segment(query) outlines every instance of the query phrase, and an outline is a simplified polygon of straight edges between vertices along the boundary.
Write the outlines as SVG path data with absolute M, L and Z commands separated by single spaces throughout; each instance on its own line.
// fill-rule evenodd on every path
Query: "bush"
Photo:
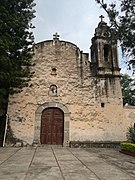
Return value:
M 131 152 L 135 152 L 135 144 L 126 142 L 124 142 L 120 144 L 122 150 L 125 150 Z
M 128 128 L 127 136 L 127 140 L 130 142 L 135 144 L 135 123 L 134 125 Z

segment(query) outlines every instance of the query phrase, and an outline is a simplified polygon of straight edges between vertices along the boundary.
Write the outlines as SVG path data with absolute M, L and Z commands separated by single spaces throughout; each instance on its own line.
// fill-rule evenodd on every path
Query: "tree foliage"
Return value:
M 135 106 L 135 79 L 132 79 L 129 75 L 125 74 L 123 76 L 122 74 L 121 81 L 122 92 L 123 98 L 123 105 L 127 104 L 130 105 Z
M 109 5 L 104 2 L 104 0 L 96 0 L 97 3 L 101 5 L 101 7 L 105 10 L 108 15 L 110 22 L 111 27 L 115 32 L 115 36 L 120 42 L 121 47 L 123 54 L 124 55 L 128 57 L 129 61 L 128 60 L 128 65 L 132 64 L 134 70 L 135 62 L 135 0 L 120 0 L 121 4 L 120 3 L 120 8 L 119 12 L 116 8 L 116 1 L 110 4 Z
M 21 89 L 22 87 L 26 85 L 27 77 L 29 77 L 30 73 L 28 68 L 31 64 L 31 60 L 32 54 L 31 52 L 34 40 L 33 33 L 29 31 L 31 30 L 29 29 L 33 28 L 31 21 L 34 17 L 34 12 L 33 7 L 35 6 L 34 1 L 35 0 L 0 0 L 0 105 L 6 101 L 9 94 L 15 93 L 17 89 Z

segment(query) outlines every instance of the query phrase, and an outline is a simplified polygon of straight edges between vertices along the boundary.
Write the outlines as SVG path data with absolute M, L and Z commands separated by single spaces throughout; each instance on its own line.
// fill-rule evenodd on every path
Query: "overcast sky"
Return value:
M 60 39 L 67 41 L 70 41 L 76 44 L 82 50 L 88 53 L 90 45 L 90 41 L 93 35 L 94 35 L 94 31 L 98 24 L 100 20 L 99 17 L 101 14 L 105 14 L 103 10 L 95 3 L 95 0 L 35 0 L 36 4 L 36 17 L 34 21 L 36 28 L 34 31 L 35 37 L 35 41 L 38 42 L 43 41 L 48 39 L 52 39 L 52 35 L 56 32 L 60 35 Z M 104 19 L 107 21 L 107 18 Z
M 60 39 L 62 40 L 69 41 L 75 44 L 82 50 L 85 52 L 89 52 L 89 50 L 91 43 L 91 38 L 93 37 L 95 29 L 100 21 L 99 17 L 101 14 L 105 16 L 104 21 L 108 22 L 108 18 L 106 14 L 95 1 L 96 0 L 35 0 L 36 5 L 35 10 L 36 8 L 36 17 L 33 22 L 36 28 L 34 30 L 35 42 L 39 42 L 47 40 L 52 39 L 54 33 L 56 32 L 60 35 Z M 112 2 L 112 0 L 103 0 L 108 3 Z

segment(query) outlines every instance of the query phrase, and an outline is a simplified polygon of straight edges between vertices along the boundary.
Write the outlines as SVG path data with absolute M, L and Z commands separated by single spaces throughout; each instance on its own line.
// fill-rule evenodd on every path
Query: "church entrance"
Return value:
M 40 140 L 41 144 L 48 144 L 59 145 L 63 145 L 64 133 L 64 115 L 63 111 L 58 108 L 47 108 L 42 112 L 41 119 L 41 123 Z

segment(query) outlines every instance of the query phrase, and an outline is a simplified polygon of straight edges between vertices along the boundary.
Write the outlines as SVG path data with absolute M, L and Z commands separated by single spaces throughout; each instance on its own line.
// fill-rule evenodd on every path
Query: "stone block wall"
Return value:
M 125 134 L 129 122 L 125 120 L 124 110 L 122 106 L 121 91 L 120 92 L 119 78 L 112 78 L 112 79 L 93 77 L 88 54 L 83 52 L 75 45 L 69 42 L 54 40 L 50 40 L 37 44 L 35 48 L 35 54 L 33 58 L 33 64 L 36 64 L 31 69 L 33 75 L 28 87 L 23 88 L 23 91 L 10 97 L 9 105 L 8 107 L 9 123 L 14 138 L 19 139 L 25 144 L 32 144 L 35 136 L 38 137 L 40 136 L 34 133 L 40 132 L 41 125 L 40 122 L 41 114 L 36 114 L 37 110 L 39 107 L 43 108 L 45 103 L 60 104 L 68 109 L 68 117 L 67 117 L 69 129 L 68 137 L 65 138 L 68 141 L 122 141 L 126 138 Z M 51 85 L 55 85 L 57 88 L 57 92 L 52 92 Z M 129 118 L 133 112 L 128 115 L 128 111 L 126 111 L 127 117 Z M 107 90 L 104 89 L 108 83 Z M 39 129 L 36 132 L 35 126 Z M 36 115 L 37 116 L 38 122 L 36 122 Z

